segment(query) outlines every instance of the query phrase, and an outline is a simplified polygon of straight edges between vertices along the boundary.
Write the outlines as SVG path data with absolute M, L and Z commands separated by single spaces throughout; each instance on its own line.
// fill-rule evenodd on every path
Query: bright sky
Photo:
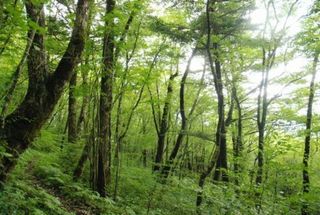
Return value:
M 310 59 L 306 59 L 304 56 L 298 55 L 291 60 L 286 63 L 279 64 L 272 69 L 270 73 L 270 79 L 276 78 L 280 73 L 282 77 L 289 75 L 287 74 L 300 72 L 305 70 L 310 62 Z M 307 14 L 311 6 L 312 6 L 313 0 L 300 0 L 296 6 L 296 10 L 294 12 L 290 17 L 287 22 L 288 30 L 287 36 L 291 37 L 301 30 L 301 25 L 302 17 Z M 253 10 L 250 16 L 251 18 L 251 24 L 261 26 L 257 29 L 263 29 L 266 17 L 266 10 L 263 4 L 256 3 L 257 9 Z M 268 91 L 269 98 L 281 92 L 284 96 L 289 93 L 294 89 L 294 84 L 283 89 L 283 87 L 278 84 L 270 84 Z M 249 90 L 257 86 L 261 80 L 261 73 L 257 72 L 247 72 L 248 76 L 248 81 L 245 86 Z M 199 57 L 195 57 L 191 65 L 191 70 L 200 70 L 203 66 L 203 58 Z M 279 17 L 280 22 L 279 26 L 282 27 L 286 17 Z M 256 98 L 257 94 L 253 94 L 251 98 Z M 253 33 L 258 35 L 258 32 L 253 32 Z M 185 62 L 182 67 L 185 66 Z

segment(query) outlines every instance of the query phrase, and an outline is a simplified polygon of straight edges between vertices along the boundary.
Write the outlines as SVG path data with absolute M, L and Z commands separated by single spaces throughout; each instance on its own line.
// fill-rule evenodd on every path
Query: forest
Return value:
M 320 38 L 320 0 L 22 0 L 0 0 L 0 214 L 7 215 L 135 215 L 213 215 L 288 214 L 315 215 L 320 214 L 320 78 L 319 70 Z

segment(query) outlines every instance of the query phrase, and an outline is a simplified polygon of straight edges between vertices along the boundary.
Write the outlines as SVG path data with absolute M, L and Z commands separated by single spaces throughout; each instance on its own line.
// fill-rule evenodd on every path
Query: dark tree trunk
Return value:
M 267 114 L 268 106 L 267 93 L 269 78 L 269 72 L 273 64 L 274 59 L 275 55 L 275 48 L 271 53 L 271 51 L 267 53 L 263 47 L 262 54 L 262 63 L 263 69 L 261 81 L 259 88 L 258 105 L 257 114 L 258 136 L 258 167 L 256 179 L 256 184 L 258 187 L 262 183 L 264 163 L 264 148 L 265 134 L 265 130 Z
M 86 118 L 87 112 L 87 108 L 89 101 L 90 100 L 88 96 L 84 96 L 82 102 L 80 111 L 77 123 L 77 134 L 81 134 L 79 133 L 82 132 L 86 130 L 86 122 L 87 122 Z
M 0 182 L 4 182 L 8 173 L 15 165 L 20 155 L 26 150 L 37 135 L 44 124 L 49 118 L 55 106 L 62 94 L 65 84 L 70 80 L 74 70 L 80 59 L 84 47 L 86 26 L 87 26 L 87 13 L 89 6 L 89 0 L 78 0 L 75 23 L 70 41 L 66 50 L 56 69 L 52 74 L 48 75 L 47 67 L 44 43 L 44 36 L 38 32 L 34 35 L 34 39 L 29 52 L 28 59 L 28 71 L 29 83 L 27 93 L 21 104 L 16 109 L 14 112 L 6 117 L 4 127 L 1 131 L 1 145 L 5 147 L 7 153 L 11 154 L 11 157 L 3 156 L 0 161 Z M 35 22 L 40 26 L 44 26 L 45 19 L 43 5 L 33 5 L 30 1 L 26 1 L 26 6 L 28 18 Z M 28 37 L 32 34 L 32 30 L 29 30 Z
M 310 83 L 309 92 L 308 104 L 307 109 L 306 130 L 305 142 L 304 146 L 303 165 L 303 187 L 303 193 L 309 193 L 310 189 L 310 181 L 308 169 L 309 164 L 310 148 L 311 136 L 312 122 L 312 118 L 313 112 L 312 114 L 314 96 L 315 90 L 315 81 L 317 70 L 317 66 L 319 53 L 316 53 L 314 58 L 312 72 L 312 78 Z M 307 215 L 309 214 L 308 207 L 307 203 L 305 201 L 302 206 L 301 213 L 303 215 Z
M 215 64 L 216 82 L 215 80 L 216 89 L 218 100 L 218 113 L 219 117 L 218 122 L 216 136 L 216 141 L 220 148 L 220 150 L 214 175 L 214 180 L 220 181 L 228 181 L 227 168 L 228 170 L 227 159 L 227 153 L 226 134 L 225 113 L 224 106 L 224 102 L 223 87 L 221 71 L 221 66 L 218 55 L 218 44 L 214 44 L 215 52 L 215 58 L 216 56 Z M 209 62 L 212 61 L 211 57 L 209 57 Z M 210 69 L 213 69 L 212 65 Z M 215 72 L 212 70 L 212 74 L 213 73 Z
M 87 90 L 88 83 L 87 78 L 87 74 L 88 73 L 84 72 L 82 74 L 82 86 L 86 89 L 85 92 L 86 92 L 82 99 L 82 102 L 80 111 L 79 116 L 77 122 L 77 134 L 79 135 L 82 130 L 86 130 L 86 118 L 88 106 L 88 104 L 90 100 L 90 94 L 87 92 L 88 88 Z M 87 62 L 86 63 L 87 65 Z
M 276 44 L 275 47 L 272 49 L 269 48 L 267 52 L 264 47 L 262 50 L 262 66 L 263 68 L 261 82 L 259 88 L 257 115 L 258 139 L 258 154 L 257 158 L 258 162 L 258 168 L 256 178 L 256 183 L 258 189 L 262 183 L 263 183 L 264 167 L 264 155 L 265 133 L 265 129 L 267 121 L 267 117 L 268 107 L 270 101 L 268 101 L 268 91 L 269 73 L 274 63 L 277 48 Z M 261 202 L 262 198 L 261 191 L 257 189 L 255 194 L 256 196 L 256 208 L 259 214 L 261 206 Z
M 85 163 L 89 156 L 94 139 L 94 128 L 93 128 L 89 137 L 88 139 L 87 137 L 87 141 L 82 151 L 82 153 L 79 159 L 76 167 L 73 173 L 73 180 L 77 181 L 79 179 L 83 172 L 83 170 Z
M 146 149 L 145 148 L 142 152 L 142 162 L 144 167 L 147 167 L 147 154 L 148 154 Z
M 198 184 L 199 188 L 200 188 L 198 192 L 197 191 L 196 205 L 198 208 L 201 204 L 203 199 L 202 192 L 204 185 L 206 179 L 212 171 L 215 166 L 216 166 L 216 162 L 218 159 L 220 147 L 216 146 L 215 150 L 211 158 L 210 157 L 210 162 L 206 170 L 201 173 Z
M 93 94 L 92 89 L 89 89 L 88 80 L 87 81 L 89 72 L 87 69 L 90 65 L 89 64 L 89 60 L 90 54 L 91 53 L 87 52 L 84 57 L 84 68 L 81 69 L 82 87 L 84 90 L 84 94 L 82 98 L 82 102 L 80 111 L 79 116 L 77 122 L 77 135 L 78 137 L 81 133 L 83 131 L 87 132 L 88 126 L 88 119 L 89 117 L 87 116 L 89 107 L 89 103 Z M 92 10 L 89 11 L 88 20 L 88 24 L 89 28 L 87 33 L 90 34 L 90 28 L 92 25 L 93 17 L 94 15 Z M 95 80 L 99 79 L 96 76 Z M 90 36 L 88 39 L 89 40 Z M 90 42 L 89 45 L 90 47 Z
M 242 123 L 242 109 L 240 101 L 235 86 L 233 86 L 234 94 L 234 98 L 236 105 L 237 112 L 238 114 L 236 134 L 234 134 L 234 145 L 233 149 L 234 161 L 234 165 L 235 181 L 235 185 L 238 186 L 239 184 L 239 174 L 241 171 L 241 165 L 239 162 L 240 156 L 241 158 L 242 148 L 242 132 L 243 128 Z
M 105 32 L 103 44 L 103 70 L 101 80 L 100 102 L 99 109 L 99 133 L 98 158 L 98 162 L 96 188 L 98 193 L 103 197 L 107 196 L 106 186 L 110 185 L 111 179 L 111 118 L 112 104 L 113 94 L 112 96 L 114 65 L 114 34 L 113 30 L 114 26 L 113 19 L 109 17 L 104 25 L 110 30 Z M 106 17 L 111 15 L 115 7 L 115 0 L 107 0 L 106 5 Z
M 202 191 L 206 178 L 210 173 L 216 165 L 216 169 L 214 177 L 216 179 L 220 179 L 223 181 L 228 181 L 227 170 L 227 160 L 226 137 L 226 131 L 224 111 L 224 103 L 223 86 L 221 69 L 221 65 L 219 59 L 218 49 L 219 47 L 217 43 L 213 43 L 214 53 L 214 59 L 211 53 L 212 42 L 211 41 L 211 31 L 210 10 L 211 3 L 216 3 L 215 1 L 211 2 L 208 0 L 206 3 L 206 13 L 207 35 L 207 39 L 206 50 L 209 62 L 210 67 L 214 80 L 214 85 L 218 100 L 218 123 L 215 136 L 216 136 L 216 148 L 214 153 L 207 168 L 201 175 L 198 183 L 200 190 L 197 194 L 196 206 L 199 207 L 202 202 Z
M 74 72 L 69 84 L 69 95 L 68 114 L 68 142 L 73 143 L 76 141 L 77 137 L 77 118 L 76 111 L 77 109 L 76 104 L 75 89 L 77 82 L 77 72 Z
M 179 133 L 175 144 L 170 154 L 169 159 L 166 163 L 162 169 L 162 176 L 163 178 L 167 178 L 169 174 L 172 167 L 174 161 L 182 144 L 188 124 L 187 122 L 187 118 L 185 112 L 185 102 L 184 98 L 185 94 L 185 83 L 190 70 L 190 68 L 191 62 L 196 53 L 197 49 L 195 47 L 188 61 L 186 69 L 181 80 L 180 87 L 180 105 L 181 125 L 180 131 Z
M 96 143 L 95 145 L 97 130 L 97 125 L 98 115 L 96 111 L 97 99 L 93 99 L 92 114 L 92 127 L 89 135 L 87 136 L 86 134 L 86 142 L 79 159 L 77 165 L 74 170 L 73 174 L 73 178 L 75 181 L 78 180 L 81 175 L 82 175 L 84 166 L 87 159 L 91 160 L 90 161 L 90 183 L 93 189 L 94 188 L 95 188 L 94 180 L 92 180 L 96 175 L 97 171 L 93 170 L 98 166 L 93 164 L 95 163 L 97 157 L 96 154 Z M 90 110 L 87 111 L 90 113 Z M 88 108 L 90 107 L 89 105 Z
M 172 95 L 173 93 L 173 84 L 174 78 L 179 74 L 177 73 L 170 75 L 169 81 L 167 89 L 167 93 L 164 106 L 159 130 L 157 146 L 156 154 L 155 158 L 155 162 L 153 167 L 153 171 L 158 171 L 160 170 L 164 151 L 166 134 L 168 129 L 168 118 Z
M 256 180 L 256 184 L 259 185 L 262 183 L 263 170 L 264 162 L 264 132 L 265 126 L 259 126 L 258 129 L 259 129 L 258 142 L 258 158 L 257 156 L 258 163 L 258 167 Z

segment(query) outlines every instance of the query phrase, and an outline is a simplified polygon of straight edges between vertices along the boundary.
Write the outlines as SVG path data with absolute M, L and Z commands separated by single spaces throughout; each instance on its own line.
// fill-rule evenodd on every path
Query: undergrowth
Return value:
M 81 180 L 75 183 L 72 179 L 72 172 L 79 157 L 84 143 L 80 141 L 75 144 L 64 143 L 61 137 L 54 132 L 45 130 L 38 139 L 34 142 L 33 146 L 24 153 L 15 169 L 10 175 L 4 189 L 0 194 L 0 214 L 6 215 L 35 214 L 69 215 L 74 214 L 104 214 L 108 215 L 117 214 L 141 214 L 160 215 L 164 214 L 181 215 L 195 214 L 196 210 L 195 203 L 196 194 L 199 190 L 197 184 L 197 176 L 193 173 L 188 173 L 183 177 L 171 176 L 166 183 L 160 183 L 156 175 L 151 173 L 151 167 L 145 168 L 138 159 L 131 159 L 124 163 L 127 158 L 125 152 L 122 157 L 123 161 L 121 166 L 119 190 L 117 199 L 109 198 L 102 198 L 89 187 L 89 170 L 87 165 Z M 204 201 L 199 211 L 203 214 L 256 214 L 255 205 L 256 199 L 254 193 L 253 184 L 247 184 L 241 183 L 239 188 L 229 183 L 229 185 L 213 183 L 209 176 L 203 191 Z M 319 197 L 314 192 L 308 196 L 302 197 L 292 178 L 287 178 L 284 174 L 290 174 L 289 169 L 284 169 L 277 173 L 269 175 L 269 184 L 267 183 L 261 188 L 264 197 L 261 201 L 263 214 L 300 214 L 299 206 L 302 201 L 308 200 L 310 207 L 315 213 L 320 210 L 318 203 Z M 111 184 L 108 191 L 112 197 L 115 184 Z M 269 169 L 275 168 L 279 171 L 278 163 L 270 164 Z M 243 178 L 249 176 L 244 174 Z M 268 188 L 274 187 L 278 190 Z M 301 171 L 298 167 L 297 172 Z M 317 190 L 316 186 L 313 190 Z

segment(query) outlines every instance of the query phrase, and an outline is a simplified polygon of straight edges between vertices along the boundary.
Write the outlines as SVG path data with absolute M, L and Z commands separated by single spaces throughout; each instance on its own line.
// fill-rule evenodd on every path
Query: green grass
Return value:
M 185 177 L 171 176 L 166 183 L 158 183 L 157 176 L 151 173 L 151 166 L 144 168 L 138 158 L 134 159 L 130 154 L 122 154 L 121 173 L 117 202 L 109 198 L 100 198 L 98 194 L 90 189 L 88 164 L 80 181 L 74 182 L 71 174 L 82 150 L 83 142 L 75 144 L 62 143 L 60 136 L 51 131 L 43 131 L 41 135 L 35 142 L 31 148 L 26 151 L 20 159 L 15 169 L 11 174 L 3 192 L 0 193 L 0 214 L 57 214 L 66 215 L 79 213 L 90 214 L 104 214 L 109 215 L 116 214 L 185 215 L 195 214 L 196 210 L 195 204 L 196 194 L 198 190 L 197 182 L 199 175 L 184 171 Z M 300 169 L 298 165 L 293 170 L 284 165 L 280 166 L 278 161 L 269 162 L 268 168 L 270 172 L 268 182 L 262 187 L 263 195 L 262 203 L 264 214 L 299 214 L 301 202 L 306 200 L 310 201 L 310 207 L 315 215 L 320 209 L 319 187 L 312 187 L 313 192 L 302 198 L 299 187 L 295 183 L 299 178 Z M 203 191 L 204 201 L 200 209 L 205 214 L 256 214 L 254 188 L 250 181 L 246 172 L 239 178 L 245 178 L 241 184 L 238 196 L 233 185 L 213 184 L 211 177 L 207 178 L 206 185 Z M 109 192 L 113 195 L 114 184 L 110 185 Z M 286 191 L 289 195 L 283 195 Z

